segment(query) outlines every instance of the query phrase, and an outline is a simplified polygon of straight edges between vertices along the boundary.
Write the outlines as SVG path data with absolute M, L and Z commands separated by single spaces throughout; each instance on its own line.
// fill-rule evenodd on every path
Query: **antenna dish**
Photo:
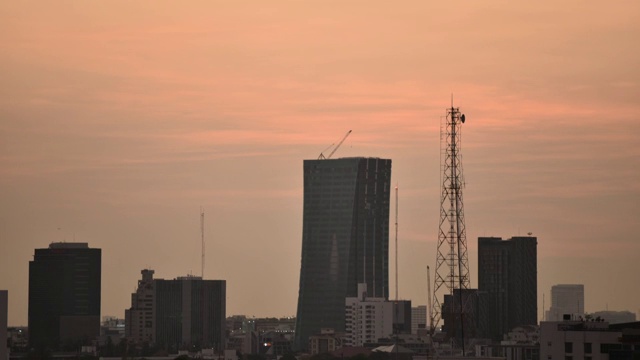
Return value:
M 466 119 L 464 114 L 462 114 L 461 117 L 461 122 L 464 123 L 465 123 L 465 119 Z

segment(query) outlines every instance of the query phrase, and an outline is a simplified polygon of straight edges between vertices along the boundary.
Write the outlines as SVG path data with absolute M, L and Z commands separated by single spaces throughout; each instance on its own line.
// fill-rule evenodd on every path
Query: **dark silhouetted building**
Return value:
M 179 277 L 173 280 L 153 279 L 154 270 L 144 269 L 142 273 L 142 279 L 138 283 L 138 289 L 132 296 L 132 308 L 125 310 L 125 333 L 128 339 L 140 345 L 145 342 L 173 352 L 183 349 L 214 349 L 216 353 L 220 353 L 224 350 L 225 342 L 226 301 L 226 280 L 204 280 L 200 277 L 194 276 Z
M 47 348 L 53 350 L 77 350 L 80 345 L 88 345 L 99 336 L 100 326 L 101 284 L 101 249 L 89 248 L 87 243 L 51 243 L 48 249 L 35 249 L 34 259 L 29 264 L 29 302 L 28 319 L 30 347 L 36 349 Z
M 7 332 L 8 328 L 7 324 L 8 322 L 8 290 L 0 290 L 0 360 L 5 360 L 9 359 L 8 352 L 7 344 L 8 334 Z
M 516 237 L 506 240 L 494 237 L 478 237 L 478 285 L 479 313 L 478 317 L 479 337 L 492 339 L 497 341 L 502 339 L 504 335 L 517 326 L 530 325 L 537 325 L 537 237 Z
M 444 297 L 441 311 L 443 322 L 442 331 L 446 334 L 447 338 L 455 338 L 457 344 L 461 344 L 463 336 L 467 345 L 469 339 L 478 337 L 477 330 L 478 298 L 478 289 L 454 289 L 453 294 L 445 294 Z
M 307 349 L 309 336 L 320 334 L 321 329 L 331 328 L 338 332 L 345 332 L 345 297 L 357 297 L 357 283 L 367 283 L 368 296 L 388 299 L 388 265 L 389 207 L 391 172 L 391 160 L 387 159 L 357 157 L 349 158 L 304 161 L 304 194 L 302 252 L 295 341 L 296 349 Z
M 393 326 L 394 334 L 411 334 L 413 329 L 412 328 L 412 311 L 411 300 L 393 300 Z

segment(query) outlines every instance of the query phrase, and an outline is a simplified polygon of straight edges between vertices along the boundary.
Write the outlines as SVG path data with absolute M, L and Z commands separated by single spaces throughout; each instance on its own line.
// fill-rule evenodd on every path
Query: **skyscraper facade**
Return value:
M 551 291 L 551 306 L 545 317 L 545 321 L 562 321 L 564 315 L 579 316 L 584 315 L 584 285 L 580 284 L 561 284 L 552 286 Z
M 53 350 L 77 349 L 78 345 L 89 345 L 99 334 L 100 328 L 101 284 L 101 249 L 89 248 L 87 243 L 52 243 L 47 249 L 36 249 L 34 259 L 29 264 L 29 299 L 28 322 L 30 347 L 38 349 L 45 348 Z
M 516 326 L 537 324 L 537 237 L 526 237 L 515 237 L 505 240 L 495 237 L 478 237 L 478 325 L 479 329 L 478 336 L 500 341 L 504 335 Z
M 309 337 L 320 332 L 321 328 L 332 328 L 337 332 L 345 331 L 345 297 L 357 297 L 358 282 L 366 284 L 369 297 L 389 299 L 388 272 L 389 210 L 391 171 L 391 160 L 387 159 L 357 157 L 349 158 L 304 161 L 304 194 L 302 252 L 295 341 L 295 348 L 307 350 Z

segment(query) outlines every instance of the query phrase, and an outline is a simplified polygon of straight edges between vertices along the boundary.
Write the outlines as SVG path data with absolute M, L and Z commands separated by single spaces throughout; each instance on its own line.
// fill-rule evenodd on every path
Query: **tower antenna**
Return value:
M 201 236 L 201 276 L 203 280 L 204 278 L 205 254 L 205 249 L 204 228 L 204 219 L 205 215 L 204 210 L 201 206 L 200 220 Z
M 395 297 L 396 303 L 398 300 L 398 184 L 396 184 L 395 191 L 395 293 L 396 291 Z
M 462 191 L 463 186 L 462 159 L 460 152 L 461 134 L 461 126 L 465 121 L 465 115 L 460 113 L 460 109 L 453 106 L 453 94 L 451 95 L 452 106 L 447 109 L 445 131 L 446 139 L 443 144 L 441 136 L 441 181 L 442 185 L 440 203 L 440 217 L 434 277 L 434 286 L 430 330 L 432 334 L 441 319 L 443 309 L 442 304 L 438 298 L 439 292 L 449 293 L 455 305 L 454 288 L 459 292 L 459 317 L 461 325 L 462 349 L 464 355 L 464 326 L 463 315 L 464 311 L 463 296 L 463 290 L 470 288 L 469 271 Z M 445 311 L 458 312 L 451 307 Z

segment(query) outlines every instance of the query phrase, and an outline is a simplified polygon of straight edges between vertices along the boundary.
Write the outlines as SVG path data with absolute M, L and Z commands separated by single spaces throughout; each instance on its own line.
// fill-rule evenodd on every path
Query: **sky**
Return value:
M 452 101 L 467 117 L 461 134 L 465 184 L 464 201 L 472 287 L 477 285 L 477 237 L 484 236 L 508 237 L 531 233 L 538 238 L 538 315 L 542 318 L 543 298 L 554 284 L 585 284 L 585 311 L 624 310 L 640 313 L 640 221 L 640 47 L 640 1 L 544 1 L 527 3 L 504 1 L 189 1 L 107 1 L 0 1 L 0 289 L 9 289 L 9 325 L 28 324 L 28 264 L 37 248 L 46 248 L 51 242 L 78 241 L 102 249 L 102 314 L 123 317 L 143 268 L 154 268 L 156 277 L 168 279 L 201 272 L 200 209 L 205 209 L 205 278 L 227 280 L 227 315 L 295 316 L 299 281 L 303 201 L 302 164 L 354 130 L 333 157 L 368 156 L 392 159 L 392 183 L 399 185 L 399 293 L 415 305 L 427 302 L 426 266 L 434 266 L 439 217 L 440 123 Z M 391 218 L 390 268 L 394 270 L 393 222 Z M 394 273 L 389 274 L 391 289 L 395 288 Z

